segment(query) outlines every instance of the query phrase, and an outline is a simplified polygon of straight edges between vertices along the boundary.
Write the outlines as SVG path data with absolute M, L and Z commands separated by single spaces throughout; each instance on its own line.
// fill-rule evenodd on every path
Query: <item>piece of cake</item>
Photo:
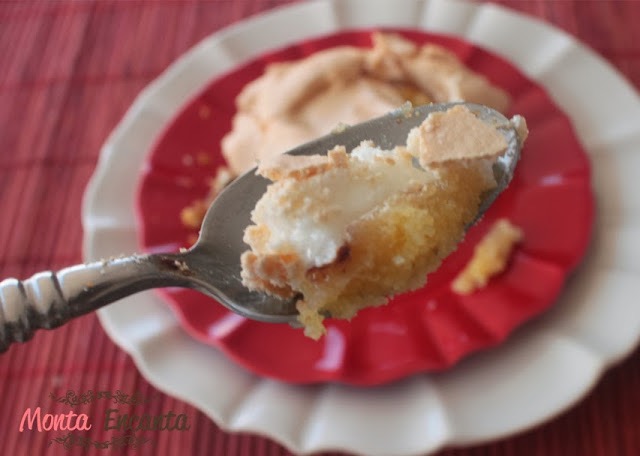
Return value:
M 452 284 L 452 289 L 457 293 L 465 295 L 470 294 L 486 285 L 492 277 L 501 273 L 506 269 L 512 251 L 516 244 L 523 240 L 523 231 L 506 219 L 499 219 L 475 247 L 473 256 L 462 271 L 456 277 Z
M 272 181 L 252 213 L 252 224 L 246 229 L 244 239 L 250 248 L 241 257 L 243 282 L 247 287 L 281 297 L 298 299 L 297 306 L 306 335 L 317 339 L 324 333 L 323 318 L 328 315 L 338 318 L 351 318 L 362 308 L 386 303 L 390 296 L 422 286 L 428 273 L 436 269 L 444 258 L 452 252 L 463 237 L 467 226 L 476 218 L 482 194 L 495 186 L 491 163 L 508 147 L 504 136 L 493 127 L 476 118 L 465 106 L 459 105 L 444 112 L 430 115 L 421 125 L 410 132 L 406 146 L 383 151 L 367 140 L 349 154 L 342 146 L 335 147 L 324 156 L 301 156 L 279 155 L 260 164 L 258 172 Z

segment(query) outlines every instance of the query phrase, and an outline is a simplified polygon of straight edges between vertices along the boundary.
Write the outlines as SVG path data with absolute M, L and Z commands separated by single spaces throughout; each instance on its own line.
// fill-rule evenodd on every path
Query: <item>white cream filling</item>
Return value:
M 286 179 L 271 187 L 257 205 L 253 215 L 254 223 L 268 226 L 271 234 L 265 245 L 265 253 L 295 253 L 303 262 L 307 268 L 325 265 L 335 260 L 339 249 L 348 242 L 348 226 L 381 204 L 391 196 L 406 189 L 414 182 L 425 183 L 433 179 L 433 173 L 414 167 L 410 157 L 400 157 L 395 150 L 383 150 L 368 144 L 364 143 L 349 154 L 349 167 L 337 167 L 300 181 Z

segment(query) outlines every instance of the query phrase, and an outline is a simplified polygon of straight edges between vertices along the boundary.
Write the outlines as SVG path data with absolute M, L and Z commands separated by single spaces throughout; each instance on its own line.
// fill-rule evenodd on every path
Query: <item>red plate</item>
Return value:
M 478 225 L 471 229 L 461 246 L 429 280 L 429 284 L 421 290 L 396 297 L 389 305 L 365 310 L 351 321 L 327 321 L 327 336 L 317 343 L 287 326 L 250 321 L 231 313 L 211 299 L 190 290 L 168 289 L 162 294 L 176 312 L 183 326 L 193 337 L 219 348 L 238 363 L 259 374 L 294 383 L 333 381 L 362 385 L 373 385 L 391 381 L 413 373 L 446 369 L 470 353 L 498 344 L 519 325 L 551 306 L 560 292 L 567 275 L 581 259 L 588 245 L 593 219 L 593 197 L 590 184 L 590 165 L 573 131 L 570 121 L 551 100 L 544 90 L 503 59 L 459 39 L 415 31 L 393 30 L 420 44 L 430 42 L 442 45 L 453 51 L 470 67 L 510 92 L 514 101 L 510 112 L 525 115 L 531 132 L 511 186 L 500 197 Z M 221 138 L 229 130 L 235 110 L 234 99 L 245 84 L 260 75 L 267 63 L 300 58 L 335 45 L 371 46 L 368 30 L 346 32 L 311 40 L 262 56 L 213 81 L 179 113 L 163 133 L 150 153 L 142 175 L 138 203 L 141 246 L 146 251 L 178 250 L 192 234 L 180 224 L 179 214 L 181 209 L 207 193 L 208 182 L 223 162 L 219 146 Z M 525 231 L 525 241 L 515 252 L 510 268 L 503 274 L 493 279 L 488 287 L 470 296 L 462 297 L 450 292 L 450 282 L 471 256 L 473 247 L 498 217 L 506 217 Z

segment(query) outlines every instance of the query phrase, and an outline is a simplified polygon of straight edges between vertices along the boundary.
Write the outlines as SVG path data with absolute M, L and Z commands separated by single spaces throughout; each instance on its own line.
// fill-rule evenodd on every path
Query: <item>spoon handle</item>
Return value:
M 90 312 L 124 297 L 150 288 L 172 286 L 190 287 L 188 270 L 184 268 L 181 256 L 172 254 L 156 254 L 125 257 L 69 267 L 56 272 L 48 271 L 38 273 L 23 281 L 15 279 L 7 279 L 0 282 L 0 353 L 6 351 L 13 342 L 25 342 L 33 336 L 35 330 L 43 328 L 50 329 L 63 325 L 72 319 Z

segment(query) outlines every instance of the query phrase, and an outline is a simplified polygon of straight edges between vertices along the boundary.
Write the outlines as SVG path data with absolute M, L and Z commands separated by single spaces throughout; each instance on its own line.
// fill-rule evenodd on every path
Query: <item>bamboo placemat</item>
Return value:
M 71 0 L 0 0 L 0 276 L 25 278 L 38 271 L 62 267 L 82 261 L 80 211 L 83 190 L 97 163 L 99 148 L 141 89 L 193 44 L 222 27 L 289 1 L 283 0 L 158 0 L 105 1 Z M 149 402 L 136 406 L 136 413 L 155 415 L 171 412 L 188 416 L 190 429 L 179 432 L 153 432 L 139 449 L 105 450 L 114 454 L 186 454 L 275 456 L 291 454 L 279 444 L 259 436 L 225 433 L 195 408 L 159 392 L 140 375 L 130 358 L 108 339 L 94 315 L 86 316 L 54 331 L 40 331 L 29 344 L 17 345 L 0 357 L 0 443 L 2 455 L 106 454 L 104 450 L 65 449 L 60 443 L 48 443 L 61 432 L 18 431 L 24 410 L 40 406 L 49 413 L 67 412 L 65 400 L 75 402 L 74 412 L 103 417 L 112 401 L 122 413 L 134 412 L 135 392 Z M 512 438 L 472 448 L 446 450 L 442 456 L 517 455 L 640 455 L 640 354 L 638 350 L 621 365 L 609 371 L 585 400 L 568 412 L 542 426 Z M 569 32 L 602 55 L 640 88 L 640 1 L 538 0 L 504 0 L 496 3 L 536 16 Z M 95 441 L 108 441 L 114 432 L 96 428 L 85 434 Z M 77 394 L 90 390 L 97 392 L 93 397 L 65 396 L 68 390 Z

